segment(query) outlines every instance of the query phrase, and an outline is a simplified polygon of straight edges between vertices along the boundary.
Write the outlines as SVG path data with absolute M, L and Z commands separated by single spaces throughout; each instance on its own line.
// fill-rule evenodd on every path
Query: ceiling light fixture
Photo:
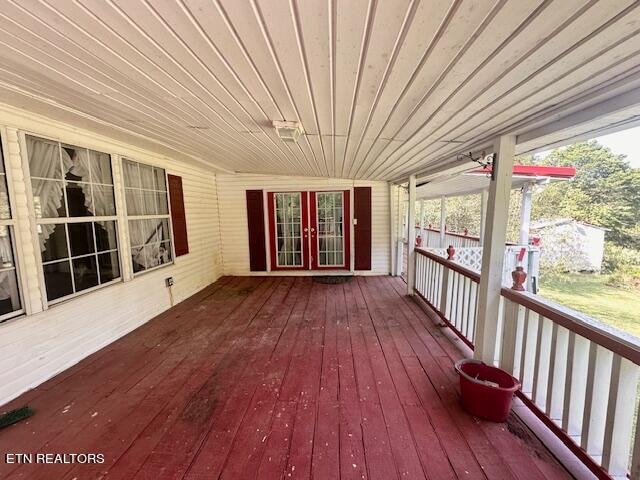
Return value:
M 300 122 L 290 121 L 283 121 L 273 120 L 273 127 L 275 128 L 278 135 L 283 141 L 296 143 L 300 135 L 304 133 L 304 131 Z

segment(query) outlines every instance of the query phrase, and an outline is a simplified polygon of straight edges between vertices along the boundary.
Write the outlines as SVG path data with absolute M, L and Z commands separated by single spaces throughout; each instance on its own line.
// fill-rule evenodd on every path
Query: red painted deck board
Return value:
M 354 278 L 342 285 L 323 285 L 301 277 L 227 277 L 9 404 L 12 408 L 27 403 L 37 409 L 35 417 L 0 431 L 0 447 L 3 452 L 104 452 L 104 465 L 0 465 L 0 478 L 209 479 L 213 478 L 248 479 L 312 478 L 317 479 L 444 479 L 571 478 L 514 414 L 504 426 L 483 422 L 468 416 L 460 406 L 452 363 L 461 355 L 445 334 L 404 292 L 402 280 L 386 277 Z

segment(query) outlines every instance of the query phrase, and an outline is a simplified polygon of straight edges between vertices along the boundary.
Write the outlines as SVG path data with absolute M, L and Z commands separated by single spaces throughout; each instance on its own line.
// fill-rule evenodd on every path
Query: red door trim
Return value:
M 270 255 L 271 271 L 302 270 L 309 270 L 309 248 L 308 237 L 304 229 L 308 227 L 309 223 L 308 212 L 308 192 L 304 191 L 303 192 L 295 191 L 281 192 L 268 192 L 267 198 L 269 215 Z M 296 193 L 300 194 L 301 200 L 301 248 L 303 261 L 303 265 L 298 267 L 290 266 L 278 266 L 276 253 L 277 249 L 277 243 L 275 220 L 275 206 L 274 193 Z

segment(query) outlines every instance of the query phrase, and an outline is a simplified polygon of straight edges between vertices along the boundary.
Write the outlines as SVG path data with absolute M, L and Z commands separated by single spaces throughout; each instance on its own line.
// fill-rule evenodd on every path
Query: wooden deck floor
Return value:
M 31 419 L 0 431 L 0 451 L 16 453 L 104 453 L 104 465 L 30 465 L 0 464 L 0 478 L 55 479 L 115 478 L 120 479 L 274 479 L 278 478 L 351 479 L 518 479 L 569 478 L 567 473 L 513 414 L 506 425 L 483 422 L 469 416 L 460 408 L 452 359 L 460 355 L 453 345 L 410 298 L 402 296 L 404 282 L 388 277 L 355 278 L 343 285 L 322 285 L 305 278 L 237 277 L 221 279 L 214 285 L 10 404 L 15 406 L 27 403 L 38 412 Z

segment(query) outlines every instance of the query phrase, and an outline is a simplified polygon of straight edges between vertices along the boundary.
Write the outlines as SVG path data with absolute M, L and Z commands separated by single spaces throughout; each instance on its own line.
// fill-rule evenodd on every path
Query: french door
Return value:
M 349 191 L 304 191 L 300 192 L 268 192 L 271 270 L 329 270 L 350 269 L 349 221 L 350 217 L 349 202 Z

